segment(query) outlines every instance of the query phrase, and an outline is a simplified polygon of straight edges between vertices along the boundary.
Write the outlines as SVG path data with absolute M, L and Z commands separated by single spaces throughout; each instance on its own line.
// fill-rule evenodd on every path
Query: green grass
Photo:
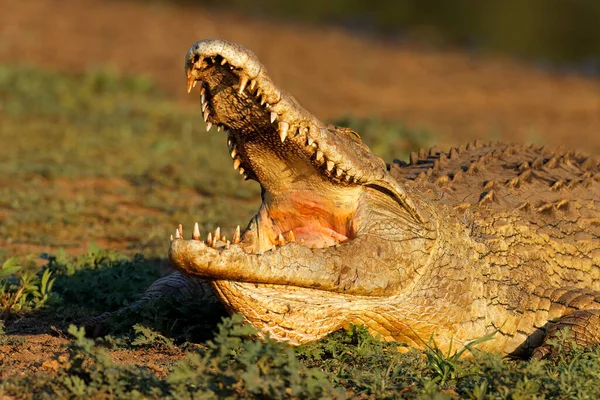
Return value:
M 161 299 L 114 316 L 105 322 L 110 335 L 95 341 L 84 337 L 80 326 L 85 318 L 133 304 L 147 286 L 164 272 L 168 239 L 177 223 L 199 222 L 205 230 L 219 224 L 227 230 L 247 221 L 259 205 L 259 186 L 244 181 L 232 170 L 223 135 L 205 132 L 199 110 L 187 110 L 158 93 L 150 81 L 99 70 L 76 76 L 27 68 L 0 66 L 1 139 L 0 154 L 0 325 L 0 353 L 0 370 L 13 368 L 12 356 L 28 346 L 28 337 L 50 332 L 70 337 L 61 348 L 51 349 L 55 369 L 12 375 L 0 382 L 0 394 L 23 398 L 342 398 L 346 397 L 379 398 L 532 398 L 599 397 L 600 349 L 577 349 L 551 362 L 517 362 L 475 352 L 473 360 L 458 359 L 457 353 L 441 354 L 432 341 L 427 351 L 398 352 L 398 344 L 379 342 L 360 327 L 335 333 L 320 341 L 294 349 L 278 342 L 255 340 L 252 328 L 242 325 L 238 317 L 222 319 L 223 308 L 208 308 L 193 299 Z M 376 153 L 386 158 L 405 158 L 410 151 L 432 144 L 433 135 L 409 130 L 398 123 L 347 118 L 335 123 L 353 126 Z M 141 356 L 150 354 L 167 357 L 161 374 L 140 363 L 122 364 L 110 356 L 125 353 Z M 120 252 L 104 248 L 119 247 Z

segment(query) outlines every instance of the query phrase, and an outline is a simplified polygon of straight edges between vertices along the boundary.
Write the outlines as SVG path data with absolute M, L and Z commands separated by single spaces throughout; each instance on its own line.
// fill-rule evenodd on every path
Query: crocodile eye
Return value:
M 354 141 L 362 144 L 362 141 L 358 133 L 353 130 L 353 129 L 345 127 L 335 126 L 330 124 L 327 127 L 330 132 L 335 132 L 346 135 L 347 136 Z

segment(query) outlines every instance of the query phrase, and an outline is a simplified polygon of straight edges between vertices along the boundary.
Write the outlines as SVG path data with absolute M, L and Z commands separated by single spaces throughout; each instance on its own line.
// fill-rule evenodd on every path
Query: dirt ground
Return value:
M 308 27 L 279 22 L 252 19 L 236 13 L 220 13 L 196 7 L 172 5 L 165 2 L 78 0 L 49 1 L 45 0 L 0 0 L 0 63 L 28 63 L 61 70 L 76 70 L 109 65 L 123 71 L 147 74 L 156 80 L 161 88 L 191 106 L 197 105 L 195 100 L 185 96 L 182 62 L 186 49 L 198 39 L 219 37 L 241 43 L 254 51 L 266 66 L 277 84 L 293 94 L 309 110 L 321 118 L 332 119 L 343 115 L 376 116 L 406 121 L 409 125 L 430 129 L 439 134 L 443 145 L 459 144 L 482 136 L 507 140 L 566 145 L 593 152 L 600 150 L 600 82 L 573 76 L 552 74 L 510 60 L 455 51 L 442 52 L 414 50 L 359 38 L 333 27 Z
M 218 13 L 203 9 L 164 3 L 90 0 L 0 0 L 0 63 L 24 63 L 57 70 L 80 71 L 95 67 L 114 66 L 120 71 L 145 74 L 153 78 L 166 93 L 180 100 L 183 107 L 197 107 L 197 98 L 185 96 L 185 82 L 182 71 L 183 57 L 189 45 L 202 38 L 217 37 L 241 43 L 253 50 L 267 67 L 276 83 L 291 93 L 309 110 L 324 119 L 334 119 L 344 115 L 373 116 L 405 121 L 409 126 L 430 129 L 440 137 L 442 146 L 461 143 L 481 137 L 493 137 L 506 140 L 566 145 L 590 152 L 600 152 L 600 81 L 574 76 L 553 74 L 495 56 L 479 56 L 458 51 L 436 52 L 411 49 L 359 38 L 333 27 L 306 27 L 289 23 L 257 20 L 233 13 Z M 59 331 L 22 335 L 27 339 L 26 346 L 0 346 L 0 359 L 10 357 L 9 367 L 0 376 L 55 370 L 58 362 L 51 359 L 54 352 L 67 341 Z M 168 355 L 145 350 L 112 355 L 121 362 L 149 365 L 161 375 L 169 363 L 181 358 L 181 354 Z

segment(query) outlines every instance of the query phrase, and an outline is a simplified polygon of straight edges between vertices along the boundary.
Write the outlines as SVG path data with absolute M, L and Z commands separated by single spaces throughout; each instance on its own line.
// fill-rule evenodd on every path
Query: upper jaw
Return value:
M 268 184 L 277 185 L 277 179 L 273 179 L 271 166 L 274 160 L 286 164 L 293 158 L 298 166 L 299 160 L 304 164 L 303 168 L 316 170 L 326 180 L 341 186 L 370 186 L 390 193 L 394 199 L 406 209 L 415 221 L 421 222 L 425 220 L 421 212 L 402 186 L 388 173 L 385 163 L 361 143 L 357 135 L 346 129 L 326 125 L 302 107 L 294 97 L 276 87 L 253 52 L 237 44 L 217 39 L 201 40 L 191 46 L 185 57 L 185 70 L 189 92 L 198 81 L 201 87 L 204 118 L 210 128 L 214 124 L 227 127 L 229 134 L 229 142 L 235 168 L 241 168 L 241 173 L 260 182 L 264 190 L 269 190 Z
M 279 146 L 274 142 L 279 142 L 305 159 L 325 176 L 338 183 L 347 184 L 367 183 L 374 171 L 380 171 L 380 176 L 385 170 L 385 164 L 353 136 L 338 128 L 326 125 L 300 105 L 295 98 L 277 87 L 268 76 L 266 69 L 258 60 L 254 53 L 240 45 L 217 39 L 210 39 L 200 41 L 191 46 L 185 57 L 185 72 L 188 82 L 188 92 L 199 82 L 202 92 L 203 116 L 209 128 L 214 124 L 225 127 L 230 133 L 230 140 L 234 145 L 248 135 L 261 135 L 271 142 L 268 146 Z M 240 149 L 236 149 L 236 153 L 240 153 Z M 245 160 L 241 160 L 242 168 Z

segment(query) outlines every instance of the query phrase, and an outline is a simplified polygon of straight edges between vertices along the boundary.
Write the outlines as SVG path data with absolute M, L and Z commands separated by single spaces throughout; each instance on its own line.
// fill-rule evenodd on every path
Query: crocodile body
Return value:
M 196 228 L 190 240 L 185 240 L 179 227 L 168 251 L 173 265 L 185 274 L 205 280 L 231 312 L 239 313 L 269 336 L 295 345 L 314 340 L 351 323 L 363 324 L 384 339 L 423 347 L 431 336 L 443 351 L 497 331 L 494 339 L 481 344 L 480 349 L 525 357 L 535 350 L 542 356 L 547 349 L 545 341 L 564 328 L 570 328 L 574 341 L 586 345 L 600 342 L 600 172 L 599 159 L 572 152 L 520 145 L 474 143 L 445 152 L 433 149 L 412 154 L 408 163 L 397 161 L 387 164 L 371 153 L 352 129 L 324 125 L 289 95 L 275 86 L 254 54 L 241 46 L 221 40 L 204 40 L 191 46 L 184 61 L 189 90 L 199 84 L 206 123 L 225 128 L 234 165 L 246 179 L 256 180 L 262 187 L 262 205 L 241 236 L 236 233 L 230 243 L 217 232 L 202 241 Z

